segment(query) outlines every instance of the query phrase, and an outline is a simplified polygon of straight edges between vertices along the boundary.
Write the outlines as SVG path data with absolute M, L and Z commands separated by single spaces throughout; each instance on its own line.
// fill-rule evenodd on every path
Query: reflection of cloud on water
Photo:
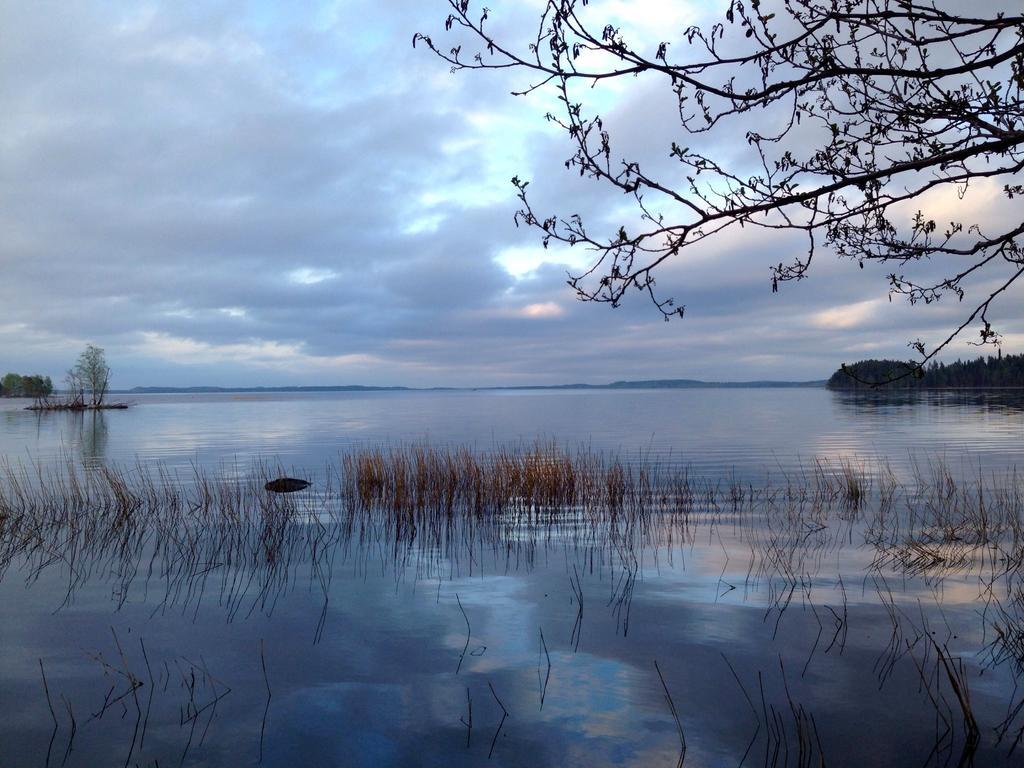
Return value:
M 272 737 L 264 757 L 267 765 L 312 765 L 337 764 L 375 766 L 396 765 L 401 754 L 402 726 L 408 726 L 406 709 L 403 705 L 403 685 L 353 682 L 329 682 L 315 687 L 299 689 L 284 696 L 273 712 Z
M 522 657 L 528 656 L 536 651 L 538 637 L 526 629 L 535 623 L 537 607 L 525 575 L 521 576 L 490 575 L 460 578 L 445 582 L 441 590 L 439 607 L 451 616 L 450 632 L 446 633 L 445 645 L 460 653 L 466 640 L 466 625 L 455 598 L 456 594 L 467 614 L 471 626 L 470 643 L 464 667 L 478 673 L 491 672 L 504 666 L 500 660 L 510 654 Z M 482 644 L 490 646 L 500 642 L 501 654 L 485 653 L 477 657 L 470 657 L 470 652 Z
M 325 459 L 336 459 L 336 452 L 368 432 L 380 432 L 381 424 L 395 421 L 395 404 L 358 398 L 336 397 L 304 397 L 258 396 L 236 400 L 234 395 L 194 402 L 144 403 L 132 410 L 135 420 L 121 425 L 126 428 L 120 436 L 126 450 L 142 458 L 197 456 L 209 458 L 236 457 L 242 460 L 263 459 L 272 461 L 277 457 L 317 455 Z
M 234 690 L 197 761 L 216 754 L 222 764 L 254 762 L 264 698 L 259 649 L 264 646 L 272 695 L 263 764 L 480 765 L 501 717 L 491 686 L 511 713 L 495 749 L 494 765 L 674 765 L 678 747 L 673 722 L 652 662 L 658 660 L 688 735 L 687 765 L 736 764 L 753 731 L 752 719 L 728 663 L 756 697 L 762 672 L 767 700 L 788 714 L 781 664 L 795 700 L 817 716 L 830 757 L 848 753 L 850 764 L 870 764 L 870 752 L 927 754 L 904 738 L 928 733 L 931 713 L 908 662 L 901 668 L 911 675 L 879 691 L 872 667 L 891 633 L 886 611 L 854 577 L 847 582 L 853 619 L 845 652 L 815 650 L 815 606 L 841 606 L 835 576 L 849 568 L 863 575 L 865 550 L 853 546 L 822 551 L 809 602 L 798 595 L 776 631 L 774 615 L 766 619 L 767 586 L 719 595 L 716 580 L 721 571 L 738 586 L 751 553 L 747 541 L 727 523 L 718 538 L 705 527 L 670 564 L 641 559 L 628 638 L 620 629 L 608 597 L 618 580 L 615 557 L 598 546 L 596 567 L 581 570 L 586 612 L 582 648 L 574 654 L 569 638 L 574 612 L 566 573 L 587 548 L 572 553 L 560 544 L 538 550 L 532 567 L 506 564 L 504 550 L 473 540 L 473 575 L 468 575 L 469 552 L 461 549 L 463 574 L 450 579 L 441 563 L 442 581 L 417 577 L 416 561 L 396 573 L 386 544 L 369 543 L 334 562 L 323 641 L 312 643 L 323 596 L 303 569 L 296 570 L 268 620 L 258 599 L 255 615 L 227 622 L 213 582 L 197 618 L 183 622 L 176 605 L 152 617 L 162 591 L 156 582 L 147 597 L 140 588 L 113 620 L 109 583 L 81 593 L 72 609 L 53 616 L 48 601 L 63 594 L 58 564 L 28 591 L 15 581 L 0 584 L 0 596 L 19 593 L 0 605 L 18 620 L 8 643 L 23 650 L 17 658 L 18 694 L 37 686 L 35 656 L 72 658 L 67 667 L 53 663 L 51 685 L 84 709 L 102 672 L 81 656 L 79 646 L 111 649 L 110 622 L 124 640 L 143 634 L 154 659 L 197 654 Z M 968 579 L 950 578 L 940 606 L 961 644 L 979 630 Z M 153 754 L 180 754 L 183 737 L 175 711 L 146 744 Z M 916 615 L 919 595 L 933 594 L 926 580 L 890 578 L 897 602 Z M 466 635 L 454 594 L 459 594 L 472 626 L 470 649 L 486 644 L 486 652 L 456 667 Z M 542 709 L 540 705 L 539 630 L 544 630 L 553 668 Z M 458 718 L 465 714 L 467 687 L 473 700 L 474 726 L 469 750 Z M 877 734 L 869 745 L 843 733 L 850 723 Z M 36 695 L 31 723 L 47 723 L 44 699 Z M 991 706 L 1005 685 L 987 698 L 971 685 L 979 710 Z M 103 722 L 107 740 L 124 724 Z M 829 520 L 828 536 L 842 530 L 838 521 Z M 127 651 L 137 660 L 137 644 Z

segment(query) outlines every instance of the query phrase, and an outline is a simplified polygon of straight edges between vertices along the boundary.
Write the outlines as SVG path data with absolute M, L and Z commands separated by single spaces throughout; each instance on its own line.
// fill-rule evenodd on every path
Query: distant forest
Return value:
M 904 375 L 914 367 L 913 363 L 895 360 L 865 360 L 844 367 L 834 373 L 826 383 L 829 389 L 872 389 L 880 385 L 886 388 L 911 389 L 1009 387 L 1024 387 L 1024 354 L 998 357 L 982 357 L 968 361 L 958 361 L 948 364 L 932 362 L 924 368 L 923 376 Z
M 50 395 L 53 391 L 52 381 L 49 376 L 33 375 L 22 375 L 14 373 L 7 373 L 0 381 L 0 396 L 9 397 L 26 397 L 41 398 Z

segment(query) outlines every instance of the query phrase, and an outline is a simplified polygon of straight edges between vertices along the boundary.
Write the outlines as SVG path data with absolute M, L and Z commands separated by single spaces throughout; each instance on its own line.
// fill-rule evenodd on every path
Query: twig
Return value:
M 677 763 L 677 768 L 681 768 L 684 763 L 687 748 L 684 730 L 677 710 L 659 666 L 656 659 L 654 664 L 662 686 L 667 703 L 676 725 L 681 747 L 681 751 L 679 759 Z
M 46 699 L 52 719 L 53 719 L 54 727 L 49 744 L 46 759 L 46 765 L 49 765 L 53 745 L 58 729 L 58 722 L 52 702 L 45 673 L 43 662 L 39 657 L 39 662 L 44 688 Z
M 540 689 L 540 708 L 542 711 L 546 696 L 546 691 L 550 678 L 552 665 L 542 628 L 539 628 L 538 672 L 538 682 Z M 546 658 L 547 666 L 546 673 L 542 682 L 540 671 L 540 651 L 542 650 Z
M 466 748 L 468 749 L 471 741 L 472 723 L 472 702 L 469 689 L 467 686 L 466 690 L 468 722 L 465 718 L 460 717 L 460 722 L 464 724 L 467 728 L 467 735 Z
M 492 684 L 488 681 L 488 685 L 492 694 L 502 710 L 503 715 L 493 737 L 488 755 L 489 760 L 493 754 L 497 739 L 503 727 L 505 721 L 508 717 L 509 713 L 500 699 L 497 695 L 495 690 Z
M 267 698 L 264 712 L 261 724 L 260 734 L 259 757 L 258 763 L 262 764 L 265 729 L 272 694 L 267 673 L 264 651 L 264 642 L 261 637 L 260 644 L 260 657 L 263 676 L 265 685 L 267 692 Z
M 471 626 L 467 615 L 461 603 L 461 600 L 456 592 L 456 599 L 467 626 L 467 633 L 466 642 L 462 652 L 460 655 L 459 662 L 457 666 L 456 674 L 458 675 L 461 670 L 462 663 L 467 652 L 471 636 Z

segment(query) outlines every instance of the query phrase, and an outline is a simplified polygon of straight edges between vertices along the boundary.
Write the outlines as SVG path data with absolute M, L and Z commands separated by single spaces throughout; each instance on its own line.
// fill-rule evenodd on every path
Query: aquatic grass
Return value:
M 583 452 L 573 455 L 552 444 L 539 444 L 521 449 L 501 449 L 489 454 L 477 454 L 463 447 L 454 449 L 440 447 L 406 446 L 386 450 L 377 448 L 342 456 L 342 474 L 349 486 L 349 498 L 364 508 L 382 507 L 415 515 L 430 512 L 453 514 L 458 510 L 475 515 L 499 513 L 510 509 L 532 513 L 545 509 L 601 505 L 618 511 L 627 502 L 627 493 L 640 491 L 639 485 L 620 462 L 612 461 L 606 464 L 600 455 Z
M 960 766 L 973 765 L 975 755 L 981 743 L 981 733 L 971 700 L 967 666 L 963 658 L 953 653 L 945 642 L 940 641 L 923 610 L 916 611 L 917 616 L 906 613 L 897 605 L 891 590 L 884 579 L 876 582 L 877 594 L 889 617 L 892 627 L 892 635 L 888 646 L 876 661 L 875 668 L 881 684 L 885 683 L 899 660 L 908 659 L 916 672 L 920 684 L 919 689 L 934 710 L 936 721 L 935 742 L 929 760 L 933 755 L 938 763 L 951 764 L 954 758 Z M 994 729 L 1000 742 L 1016 716 L 1015 712 Z M 1009 704 L 1012 713 L 1017 695 L 1016 684 Z M 947 622 L 945 629 L 949 639 L 956 638 Z M 947 696 L 947 688 L 952 697 Z
M 173 471 L 158 464 L 85 468 L 70 460 L 44 465 L 0 461 L 0 574 L 15 562 L 31 579 L 55 564 L 69 570 L 69 594 L 102 567 L 119 583 L 117 594 L 126 596 L 139 571 L 162 578 L 167 592 L 160 607 L 195 602 L 211 582 L 217 584 L 218 600 L 237 616 L 247 595 L 248 610 L 271 608 L 276 595 L 293 584 L 296 563 L 313 563 L 312 585 L 326 593 L 330 577 L 326 559 L 372 540 L 387 548 L 397 565 L 426 573 L 443 562 L 477 569 L 484 545 L 496 560 L 528 565 L 540 549 L 554 544 L 584 555 L 596 553 L 625 574 L 636 574 L 637 553 L 649 547 L 656 558 L 694 540 L 696 526 L 731 524 L 749 540 L 751 562 L 745 588 L 768 587 L 769 609 L 779 620 L 794 596 L 810 602 L 813 578 L 826 554 L 849 544 L 855 531 L 874 552 L 873 567 L 938 578 L 950 573 L 984 568 L 988 579 L 1018 571 L 1024 559 L 1021 513 L 1024 485 L 1015 473 L 959 479 L 942 464 L 918 468 L 909 482 L 900 482 L 886 465 L 820 459 L 776 485 L 700 480 L 685 468 L 667 467 L 544 442 L 485 450 L 424 445 L 376 447 L 345 453 L 305 491 L 284 495 L 266 492 L 264 484 L 283 470 L 265 462 L 241 469 Z M 628 620 L 628 592 L 621 604 L 623 621 Z
M 813 480 L 812 486 L 815 492 L 831 502 L 842 504 L 846 512 L 855 512 L 869 497 L 873 484 L 873 474 L 881 470 L 880 474 L 889 480 L 893 480 L 891 470 L 885 465 L 871 464 L 846 457 L 834 462 L 826 458 L 819 457 L 812 462 Z

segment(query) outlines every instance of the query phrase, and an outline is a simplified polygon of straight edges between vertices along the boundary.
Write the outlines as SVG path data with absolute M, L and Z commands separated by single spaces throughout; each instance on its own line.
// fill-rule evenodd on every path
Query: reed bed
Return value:
M 900 482 L 886 465 L 818 460 L 776 482 L 757 485 L 696 479 L 685 469 L 541 443 L 489 451 L 414 445 L 352 451 L 321 472 L 313 486 L 297 494 L 270 494 L 263 485 L 281 470 L 264 464 L 212 472 L 195 467 L 183 474 L 158 465 L 82 467 L 70 460 L 48 465 L 0 463 L 0 577 L 14 563 L 32 578 L 55 564 L 69 570 L 72 588 L 100 567 L 123 582 L 125 593 L 139 570 L 162 576 L 170 603 L 203 592 L 209 580 L 219 577 L 219 599 L 234 611 L 239 594 L 254 591 L 262 600 L 295 581 L 294 563 L 312 564 L 317 581 L 328 582 L 331 557 L 358 557 L 369 541 L 387 549 L 398 566 L 416 565 L 418 575 L 443 566 L 473 568 L 484 550 L 519 567 L 550 545 L 600 556 L 632 572 L 645 547 L 655 559 L 693 542 L 697 528 L 730 525 L 749 541 L 751 563 L 748 582 L 793 596 L 829 553 L 845 546 L 865 546 L 872 555 L 872 568 L 940 578 L 945 574 L 983 568 L 989 581 L 1017 573 L 1024 562 L 1024 479 L 1013 473 L 959 480 L 941 463 L 917 468 L 909 482 Z
M 488 451 L 416 445 L 347 452 L 306 491 L 287 495 L 266 492 L 263 484 L 281 470 L 264 464 L 212 472 L 195 467 L 185 474 L 156 465 L 81 467 L 71 460 L 45 465 L 0 461 L 0 568 L 22 547 L 73 539 L 129 541 L 151 535 L 187 541 L 190 535 L 218 535 L 226 542 L 255 534 L 269 560 L 286 541 L 289 527 L 337 525 L 348 531 L 373 528 L 396 541 L 444 544 L 457 528 L 510 540 L 556 535 L 582 539 L 609 538 L 638 545 L 666 540 L 686 541 L 693 523 L 755 523 L 780 541 L 795 537 L 806 542 L 809 531 L 835 530 L 838 521 L 856 523 L 865 543 L 877 550 L 879 564 L 960 561 L 979 550 L 995 548 L 1010 565 L 1024 561 L 1024 479 L 1014 472 L 959 480 L 943 464 L 916 467 L 910 482 L 900 482 L 886 465 L 816 460 L 803 471 L 758 485 L 693 478 L 687 469 L 633 461 L 586 450 L 568 451 L 550 442 Z

